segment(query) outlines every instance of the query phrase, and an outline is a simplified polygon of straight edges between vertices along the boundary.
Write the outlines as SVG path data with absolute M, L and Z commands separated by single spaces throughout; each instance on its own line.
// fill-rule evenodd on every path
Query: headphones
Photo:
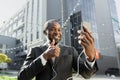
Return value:
M 48 30 L 44 30 L 43 32 L 46 36 L 48 34 Z

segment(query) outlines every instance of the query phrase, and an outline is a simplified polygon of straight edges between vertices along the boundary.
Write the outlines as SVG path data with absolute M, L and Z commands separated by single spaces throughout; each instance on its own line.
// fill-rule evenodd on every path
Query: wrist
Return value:
M 88 57 L 87 59 L 88 61 L 93 62 L 95 59 L 95 57 Z
M 94 53 L 86 59 L 88 59 L 88 61 L 93 62 L 95 59 L 95 48 L 92 53 Z

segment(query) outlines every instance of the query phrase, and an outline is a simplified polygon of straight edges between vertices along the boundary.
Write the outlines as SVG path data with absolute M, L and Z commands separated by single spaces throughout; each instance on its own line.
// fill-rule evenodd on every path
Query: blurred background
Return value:
M 0 76 L 4 77 L 4 75 L 9 76 L 6 78 L 10 77 L 14 77 L 15 80 L 20 68 L 22 65 L 30 48 L 43 44 L 43 43 L 47 41 L 42 32 L 43 30 L 43 25 L 47 20 L 52 19 L 56 19 L 62 26 L 63 35 L 62 39 L 60 43 L 66 45 L 73 46 L 77 49 L 78 53 L 82 48 L 78 45 L 77 34 L 77 30 L 82 28 L 81 27 L 81 22 L 88 26 L 89 26 L 89 28 L 92 32 L 95 39 L 95 43 L 96 53 L 98 53 L 97 57 L 97 61 L 99 69 L 99 70 L 96 75 L 90 80 L 94 79 L 94 80 L 98 79 L 113 80 L 119 80 L 120 78 L 120 5 L 119 7 L 120 0 L 0 0 L 0 3 L 3 2 L 1 7 L 0 8 L 1 12 L 0 17 L 1 15 L 0 30 L 0 54 L 3 56 L 0 56 Z M 84 55 L 80 56 L 84 59 Z M 75 80 L 77 80 L 78 77 L 75 77 Z M 7 16 L 6 18 L 4 17 Z

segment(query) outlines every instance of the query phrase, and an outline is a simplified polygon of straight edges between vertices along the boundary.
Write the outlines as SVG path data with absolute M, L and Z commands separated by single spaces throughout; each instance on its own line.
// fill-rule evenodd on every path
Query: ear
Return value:
M 46 36 L 48 34 L 48 30 L 44 30 L 43 32 Z

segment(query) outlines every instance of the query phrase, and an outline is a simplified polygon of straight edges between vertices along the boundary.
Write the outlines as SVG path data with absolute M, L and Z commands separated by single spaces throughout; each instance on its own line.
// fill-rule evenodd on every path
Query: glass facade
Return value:
M 95 11 L 95 5 L 94 7 L 95 3 L 94 5 L 94 0 L 81 0 L 82 10 L 82 14 L 83 22 L 87 22 L 90 23 L 90 26 L 92 33 L 93 31 L 93 35 L 95 39 L 96 44 L 95 45 L 98 50 L 99 48 L 99 42 L 98 35 L 96 22 Z
M 109 0 L 109 4 L 111 16 L 113 29 L 114 31 L 114 35 L 116 46 L 118 50 L 118 58 L 117 56 L 118 60 L 118 65 L 120 69 L 120 30 L 119 21 L 118 17 L 117 10 L 118 7 L 116 7 L 117 5 L 116 0 Z
M 78 28 L 79 30 L 81 26 L 80 27 L 81 23 L 79 22 L 83 21 L 84 22 L 88 22 L 90 24 L 91 30 L 93 33 L 94 39 L 95 37 L 95 43 L 96 41 L 95 45 L 98 50 L 99 48 L 99 44 L 97 30 L 96 20 L 95 15 L 95 11 L 94 0 L 67 0 L 68 18 L 70 15 L 70 24 L 72 24 L 71 27 L 71 31 L 70 29 L 71 33 L 71 45 L 75 47 L 79 47 L 76 45 L 78 44 L 76 40 L 77 32 Z
M 47 0 L 30 0 L 26 5 L 26 6 L 19 14 L 15 16 L 11 19 L 10 20 L 5 26 L 6 29 L 3 30 L 1 34 L 8 35 L 6 36 L 11 36 L 20 40 L 24 44 L 25 50 L 30 49 L 28 48 L 33 46 L 30 43 L 34 42 L 33 43 L 33 44 L 37 42 L 44 40 L 43 37 L 42 32 L 43 24 L 42 24 L 47 18 L 49 16 L 53 14 L 49 14 L 49 15 L 46 13 L 48 12 L 52 12 L 52 10 L 49 11 L 49 10 L 46 9 L 46 6 L 51 7 L 51 6 L 46 5 L 49 4 Z M 70 45 L 74 46 L 77 50 L 81 49 L 81 46 L 78 45 L 77 34 L 77 30 L 80 29 L 81 29 L 81 21 L 86 22 L 88 22 L 90 25 L 91 30 L 95 39 L 95 47 L 100 51 L 99 45 L 99 41 L 100 35 L 98 38 L 98 28 L 96 22 L 96 17 L 98 17 L 99 16 L 95 16 L 95 0 L 63 0 L 63 4 L 60 4 L 63 5 L 63 10 L 64 10 L 63 14 L 64 21 L 62 22 L 67 22 L 68 20 L 67 26 L 64 27 L 65 32 L 65 36 L 66 40 L 65 41 L 69 43 L 70 42 Z M 120 30 L 119 21 L 116 10 L 116 2 L 114 2 L 119 0 L 107 0 L 109 3 L 111 15 L 111 21 L 113 26 L 114 34 L 116 45 L 118 49 L 119 61 L 120 63 Z M 57 9 L 61 9 L 62 10 L 60 5 L 59 5 L 57 6 L 61 8 L 56 8 L 56 6 L 53 10 Z M 2 49 L 0 44 L 0 52 L 2 52 Z M 58 14 L 56 15 L 57 17 L 59 12 L 55 12 Z M 99 3 L 100 0 L 98 0 Z M 107 36 L 106 36 L 107 38 L 109 37 Z M 102 28 L 101 30 L 103 30 Z M 38 39 L 39 41 L 37 41 Z M 68 41 L 69 39 L 70 41 Z M 105 47 L 104 45 L 103 47 Z M 106 54 L 105 52 L 104 54 Z M 100 6 L 101 8 L 101 5 Z M 62 16 L 62 13 L 61 14 Z M 111 35 L 111 32 L 110 33 Z M 69 33 L 71 34 L 68 34 Z M 68 38 L 69 37 L 71 38 Z M 47 10 L 47 12 L 46 11 Z

